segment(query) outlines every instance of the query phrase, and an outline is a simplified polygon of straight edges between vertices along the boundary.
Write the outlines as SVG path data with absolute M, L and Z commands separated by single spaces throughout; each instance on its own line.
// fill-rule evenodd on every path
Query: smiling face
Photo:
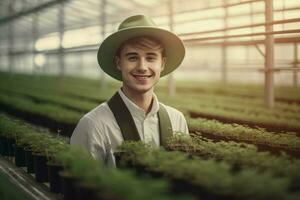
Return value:
M 119 70 L 121 71 L 123 84 L 123 89 L 125 93 L 135 94 L 143 94 L 147 92 L 153 92 L 153 89 L 157 82 L 159 81 L 160 75 L 164 67 L 165 61 L 165 57 L 163 57 L 163 51 L 160 44 L 158 46 L 153 44 L 149 46 L 149 42 L 147 46 L 143 45 L 138 45 L 130 43 L 125 43 L 120 49 L 116 57 L 116 62 Z

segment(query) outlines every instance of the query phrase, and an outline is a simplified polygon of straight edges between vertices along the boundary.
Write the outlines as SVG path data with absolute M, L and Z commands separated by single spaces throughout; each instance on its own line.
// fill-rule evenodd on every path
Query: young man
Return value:
M 155 147 L 164 146 L 168 137 L 172 136 L 176 132 L 188 133 L 186 121 L 182 113 L 171 107 L 159 103 L 156 96 L 153 91 L 160 77 L 168 74 L 177 68 L 181 63 L 185 54 L 184 46 L 181 40 L 174 34 L 166 30 L 158 28 L 155 24 L 149 17 L 142 15 L 137 15 L 128 18 L 121 23 L 117 32 L 113 33 L 102 42 L 98 52 L 98 61 L 100 66 L 107 74 L 116 79 L 122 81 L 122 86 L 110 100 L 100 105 L 85 115 L 80 121 L 74 131 L 71 138 L 71 145 L 80 146 L 86 149 L 96 158 L 102 159 L 103 162 L 108 165 L 115 165 L 115 160 L 113 154 L 119 145 L 125 140 L 140 140 Z

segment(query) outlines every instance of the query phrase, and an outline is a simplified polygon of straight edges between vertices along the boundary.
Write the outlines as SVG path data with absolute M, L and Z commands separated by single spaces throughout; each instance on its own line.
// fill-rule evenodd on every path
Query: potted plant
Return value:
M 16 144 L 14 145 L 15 151 L 15 165 L 19 167 L 23 167 L 26 166 L 26 160 L 25 153 L 25 149 L 29 147 L 30 145 L 31 140 L 35 135 L 37 133 L 30 132 L 30 130 L 24 129 L 22 135 L 18 135 L 16 138 Z
M 56 157 L 57 154 L 61 152 L 68 151 L 70 147 L 70 146 L 65 138 L 57 137 L 56 139 L 57 141 L 52 143 L 52 144 L 47 147 L 46 152 L 48 160 L 47 164 L 48 168 L 48 176 L 50 187 L 50 191 L 57 193 L 61 193 L 62 191 L 62 181 L 60 175 L 59 177 L 59 173 L 63 171 L 63 165 L 61 161 L 57 158 Z
M 35 178 L 37 182 L 47 182 L 48 180 L 47 156 L 45 150 L 48 145 L 51 145 L 52 136 L 46 133 L 40 133 L 35 139 L 35 141 L 32 141 L 31 146 L 31 150 L 34 152 L 32 153 L 33 159 L 35 175 Z
M 78 178 L 75 174 L 70 172 L 70 169 L 73 164 L 76 160 L 81 160 L 82 156 L 79 155 L 81 155 L 81 151 L 77 149 L 71 148 L 69 148 L 64 151 L 58 152 L 55 157 L 55 159 L 63 165 L 63 171 L 60 171 L 59 174 L 61 181 L 61 190 L 65 200 L 73 199 L 72 200 L 76 198 L 76 194 L 74 192 L 76 188 L 75 189 L 75 184 L 78 180 Z

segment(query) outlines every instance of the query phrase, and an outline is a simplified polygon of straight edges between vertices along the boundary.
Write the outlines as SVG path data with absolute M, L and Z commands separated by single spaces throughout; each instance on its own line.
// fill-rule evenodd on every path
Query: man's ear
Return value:
M 121 68 L 119 64 L 120 62 L 120 58 L 117 56 L 115 56 L 115 63 L 117 67 L 118 70 L 121 70 Z
M 161 71 L 163 71 L 165 67 L 166 63 L 166 59 L 168 59 L 166 57 L 162 57 L 162 67 Z

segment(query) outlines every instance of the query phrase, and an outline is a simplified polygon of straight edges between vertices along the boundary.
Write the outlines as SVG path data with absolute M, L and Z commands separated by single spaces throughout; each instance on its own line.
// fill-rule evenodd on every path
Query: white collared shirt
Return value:
M 107 102 L 101 104 L 82 117 L 76 127 L 71 137 L 70 142 L 72 146 L 79 146 L 89 151 L 93 157 L 100 159 L 107 165 L 111 165 L 115 166 L 115 160 L 113 154 L 119 145 L 124 141 L 122 134 L 115 118 L 107 103 Z M 159 103 L 155 94 L 153 96 L 152 106 L 150 112 L 146 115 L 145 111 L 135 104 L 119 89 L 118 91 L 121 97 L 131 114 L 133 118 L 139 134 L 142 141 L 154 147 L 159 147 L 160 143 L 159 138 L 159 128 L 158 117 Z M 179 132 L 188 134 L 188 129 L 186 121 L 182 113 L 174 108 L 164 105 L 169 115 L 172 127 L 173 133 Z

